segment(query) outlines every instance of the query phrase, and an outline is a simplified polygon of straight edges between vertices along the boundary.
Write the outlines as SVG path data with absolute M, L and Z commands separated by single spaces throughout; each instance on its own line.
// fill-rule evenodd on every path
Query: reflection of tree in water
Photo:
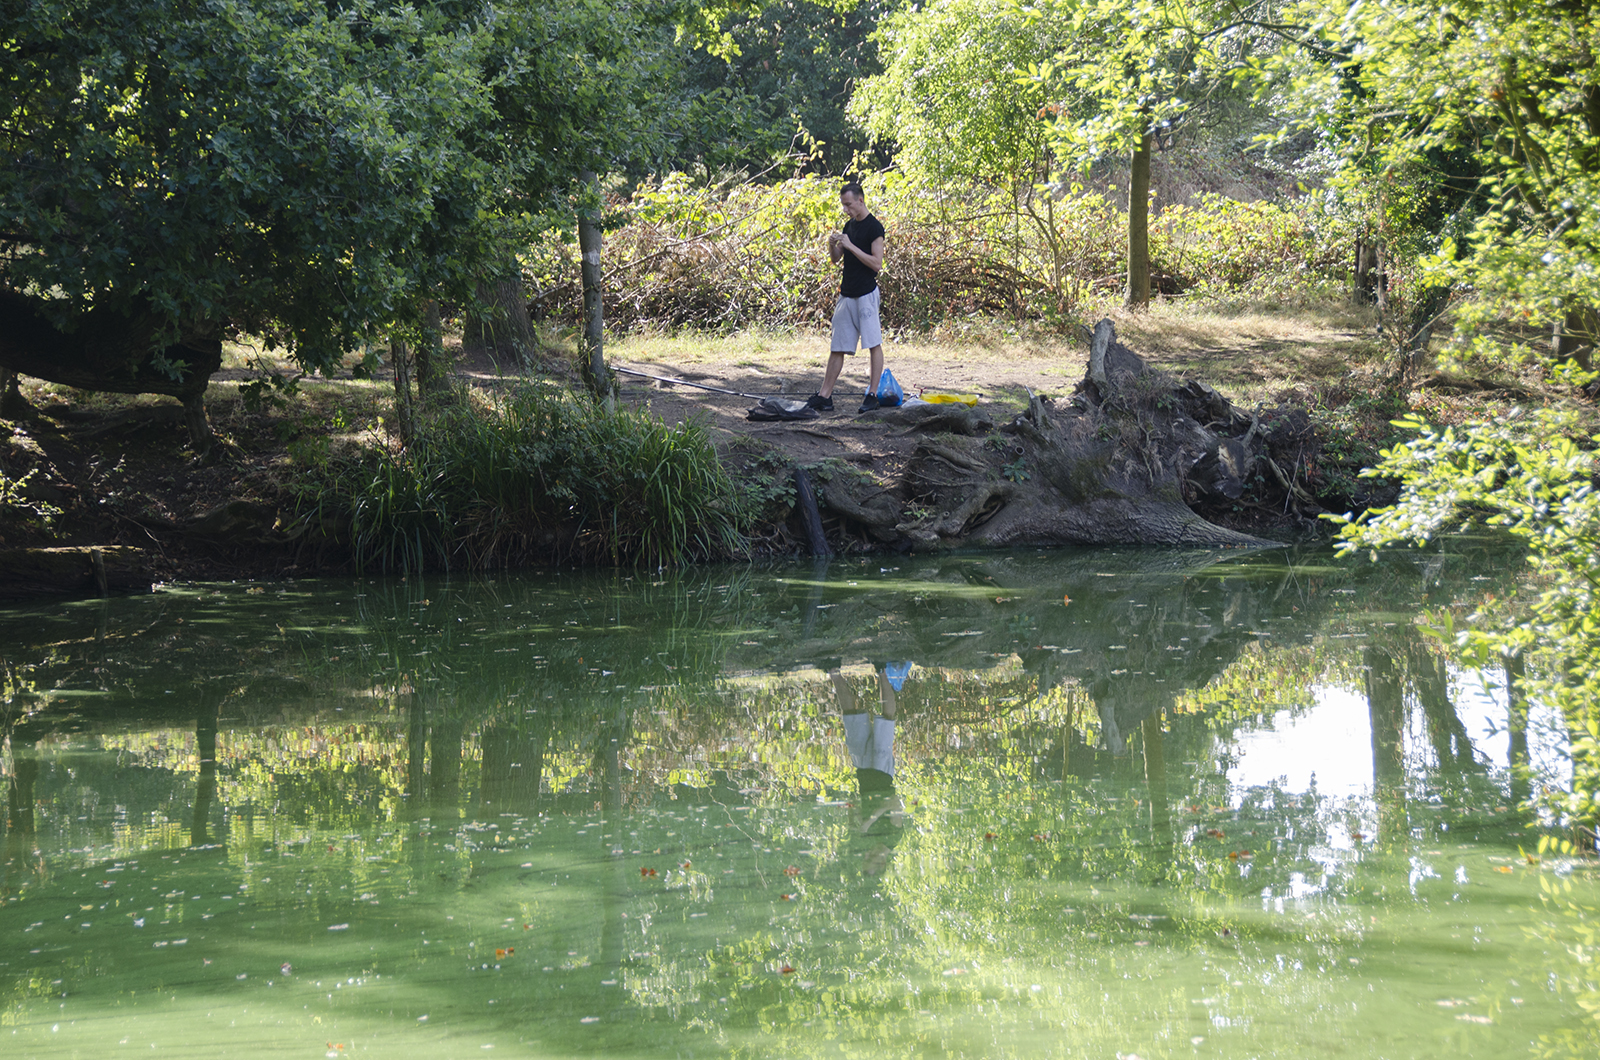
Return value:
M 853 777 L 832 723 L 832 683 L 790 648 L 783 666 L 731 668 L 732 656 L 765 652 L 758 629 L 722 628 L 715 651 L 684 630 L 624 657 L 606 629 L 579 634 L 560 649 L 473 654 L 504 597 L 444 614 L 451 649 L 380 669 L 374 647 L 353 673 L 314 657 L 317 672 L 338 672 L 377 709 L 355 726 L 344 720 L 350 697 L 238 707 L 290 715 L 254 731 L 203 704 L 186 706 L 199 760 L 190 822 L 211 822 L 206 800 L 222 801 L 252 762 L 283 770 L 247 797 L 292 794 L 301 804 L 280 814 L 308 862 L 333 822 L 407 820 L 391 841 L 410 884 L 464 902 L 522 894 L 506 881 L 541 872 L 510 868 L 556 848 L 561 826 L 598 824 L 582 838 L 580 874 L 591 898 L 548 932 L 587 961 L 573 975 L 627 987 L 596 992 L 619 1018 L 669 1014 L 672 1028 L 697 1020 L 805 1056 L 823 1048 L 790 1014 L 802 979 L 850 1000 L 840 1018 L 861 1035 L 922 1034 L 931 1049 L 982 1051 L 977 1031 L 919 1023 L 917 1008 L 953 1013 L 997 997 L 1021 1006 L 1014 989 L 1030 969 L 1061 990 L 1041 1012 L 1085 1019 L 1084 1040 L 1109 1042 L 1118 1028 L 1098 998 L 1093 963 L 1166 947 L 1237 960 L 1240 945 L 1280 950 L 1301 942 L 1285 925 L 1235 920 L 1241 898 L 1288 893 L 1295 874 L 1340 884 L 1354 869 L 1326 863 L 1331 825 L 1324 800 L 1268 788 L 1233 803 L 1218 749 L 1239 725 L 1271 714 L 1287 683 L 1334 670 L 1367 693 L 1375 775 L 1385 784 L 1444 792 L 1444 805 L 1413 797 L 1390 806 L 1380 832 L 1437 829 L 1492 793 L 1449 696 L 1448 674 L 1406 625 L 1308 647 L 1305 634 L 1354 628 L 1340 609 L 1289 583 L 1247 567 L 1242 575 L 1193 577 L 1159 600 L 1107 579 L 1073 583 L 1071 604 L 994 599 L 1024 592 L 961 575 L 959 589 L 981 591 L 978 599 L 856 597 L 839 617 L 815 584 L 779 597 L 781 620 L 810 633 L 830 645 L 862 618 L 854 659 L 898 645 L 925 644 L 935 660 L 898 696 L 905 793 L 920 800 L 917 824 L 880 877 L 851 867 L 848 813 L 814 800 L 850 794 Z M 641 883 L 636 845 L 652 850 L 699 807 L 739 824 L 704 836 L 694 860 L 725 853 L 737 876 L 673 869 L 670 853 L 647 858 L 686 891 L 721 894 L 717 934 L 698 934 L 671 891 Z M 1192 691 L 1245 670 L 1231 707 L 1208 715 L 1176 710 Z M 1403 862 L 1366 849 L 1338 852 L 1375 884 L 1401 890 Z M 529 852 L 508 859 L 476 829 L 530 820 Z M 709 579 L 683 601 L 718 601 L 704 620 L 752 619 Z M 227 734 L 206 791 L 204 747 L 216 737 L 218 715 Z M 293 744 L 297 759 L 265 746 L 310 729 L 321 744 Z M 404 656 L 410 632 L 373 640 Z M 43 785 L 55 799 L 70 787 L 56 774 Z M 40 721 L 11 752 L 52 730 Z M 618 617 L 595 603 L 585 622 Z M 638 924 L 653 915 L 649 944 Z
M 877 657 L 897 652 L 926 661 L 927 679 L 905 697 L 904 711 L 918 719 L 914 757 L 957 745 L 981 755 L 996 740 L 1033 759 L 1042 775 L 1089 777 L 1112 769 L 1148 742 L 1144 721 L 1158 715 L 1179 756 L 1205 752 L 1206 731 L 1173 709 L 1177 700 L 1287 646 L 1294 649 L 1349 611 L 1415 592 L 1422 575 L 1363 582 L 1361 600 L 1328 591 L 1349 569 L 1286 566 L 1275 559 L 1216 564 L 1214 556 L 1086 553 L 1043 560 L 1001 557 L 929 563 L 899 592 L 865 592 L 842 584 L 837 565 L 787 582 L 755 582 L 749 572 L 706 572 L 643 586 L 589 579 L 493 584 L 469 593 L 434 581 L 367 583 L 351 598 L 333 595 L 321 624 L 284 623 L 291 610 L 317 598 L 309 590 L 249 599 L 278 630 L 264 639 L 248 631 L 220 635 L 223 601 L 208 592 L 169 600 L 108 621 L 101 613 L 81 640 L 55 640 L 46 680 L 64 688 L 89 677 L 101 695 L 32 723 L 35 734 L 94 723 L 100 715 L 159 718 L 172 700 L 141 691 L 188 674 L 193 689 L 229 675 L 235 689 L 218 723 L 244 758 L 253 754 L 250 734 L 297 717 L 323 726 L 356 696 L 390 706 L 394 720 L 353 736 L 374 746 L 315 791 L 287 769 L 279 782 L 299 786 L 299 798 L 383 798 L 388 789 L 414 806 L 476 802 L 483 810 L 544 794 L 576 810 L 605 784 L 620 806 L 671 786 L 681 794 L 721 778 L 730 788 L 825 790 L 842 776 L 819 726 L 818 690 L 782 672 L 810 654 L 783 637 L 826 647 L 865 637 Z M 1362 664 L 1381 735 L 1397 708 L 1383 674 L 1402 663 L 1439 763 L 1470 771 L 1470 744 L 1449 699 L 1444 666 L 1414 639 Z M 1241 690 L 1237 712 L 1269 713 L 1295 679 L 1257 698 L 1258 683 Z M 743 662 L 768 675 L 734 684 L 720 675 Z M 1335 653 L 1328 646 L 1305 657 L 1314 668 Z M 336 611 L 353 602 L 351 632 Z M 215 744 L 215 725 L 196 737 Z M 193 818 L 192 838 L 210 834 Z M 322 754 L 339 741 L 317 737 Z M 407 750 L 387 746 L 402 733 Z
M 195 730 L 194 795 L 186 823 L 191 843 L 210 840 L 214 799 L 289 799 L 305 824 L 364 807 L 408 804 L 411 813 L 588 812 L 597 800 L 616 813 L 661 799 L 733 801 L 841 791 L 849 778 L 825 725 L 827 686 L 789 670 L 810 655 L 782 636 L 825 647 L 865 638 L 876 658 L 898 652 L 928 660 L 900 708 L 917 721 L 901 752 L 914 764 L 964 758 L 1021 760 L 1037 778 L 1084 781 L 1100 776 L 1158 787 L 1151 760 L 1212 761 L 1228 726 L 1270 713 L 1287 686 L 1304 691 L 1303 674 L 1286 681 L 1272 671 L 1286 647 L 1307 670 L 1336 665 L 1361 675 L 1372 710 L 1375 772 L 1387 786 L 1402 774 L 1396 733 L 1409 702 L 1427 719 L 1427 748 L 1449 776 L 1483 777 L 1448 693 L 1447 670 L 1406 625 L 1310 650 L 1305 641 L 1357 612 L 1415 592 L 1422 575 L 1362 583 L 1361 599 L 1328 591 L 1351 572 L 1253 560 L 1222 565 L 1154 553 L 1121 558 L 1090 552 L 1049 566 L 1006 557 L 929 563 L 903 592 L 859 592 L 816 569 L 788 584 L 755 582 L 748 573 L 709 572 L 638 588 L 594 579 L 490 586 L 474 594 L 420 581 L 362 585 L 354 600 L 334 595 L 333 610 L 353 602 L 351 634 L 335 619 L 290 627 L 275 595 L 249 598 L 279 630 L 265 639 L 247 630 L 219 636 L 222 601 L 205 593 L 139 608 L 135 619 L 96 617 L 82 640 L 54 640 L 44 680 L 65 688 L 89 678 L 103 694 L 69 710 L 47 709 L 25 722 L 12 747 L 116 713 L 125 719 L 186 710 Z M 1249 663 L 1254 676 L 1234 694 L 1223 730 L 1173 708 Z M 202 690 L 226 678 L 234 691 L 220 710 L 139 691 L 186 675 Z M 337 726 L 356 693 L 383 709 L 354 729 Z M 721 675 L 747 662 L 753 677 L 732 682 Z M 1479 586 L 1433 584 L 1434 598 Z M 245 775 L 253 759 L 271 792 Z M 1041 594 L 1039 569 L 1054 583 Z

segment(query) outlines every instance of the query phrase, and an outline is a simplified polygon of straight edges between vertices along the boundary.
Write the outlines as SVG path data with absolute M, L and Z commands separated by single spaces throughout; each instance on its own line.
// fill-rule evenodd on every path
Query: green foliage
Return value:
M 1055 177 L 1069 165 L 1052 145 L 1045 116 L 1061 108 L 1028 73 L 1053 52 L 1053 37 L 1045 21 L 1027 17 L 1009 0 L 947 0 L 902 10 L 884 23 L 877 35 L 886 60 L 883 74 L 863 81 L 851 98 L 851 109 L 879 141 L 898 144 L 896 163 L 922 182 L 934 187 L 983 189 L 952 202 L 941 195 L 940 206 L 955 213 L 982 212 L 986 228 L 1015 244 L 1026 242 L 1038 260 L 1025 267 L 1026 278 L 1054 294 L 1056 311 L 1064 314 L 1077 299 L 1081 249 L 1071 232 L 1083 216 L 1077 195 L 1062 199 Z
M 478 284 L 498 277 L 521 244 L 569 213 L 578 172 L 619 168 L 650 154 L 665 130 L 657 113 L 640 105 L 661 85 L 672 12 L 663 5 L 530 2 L 505 7 L 357 0 L 308 5 L 298 0 L 39 0 L 0 9 L 0 134 L 6 158 L 0 169 L 0 288 L 32 295 L 64 330 L 90 306 L 154 320 L 159 340 L 246 330 L 290 350 L 305 368 L 321 368 L 394 324 L 415 323 L 429 297 L 468 301 Z
M 1394 245 L 1401 262 L 1414 253 L 1413 288 L 1454 288 L 1460 304 L 1453 343 L 1482 362 L 1497 344 L 1519 360 L 1522 353 L 1495 336 L 1491 324 L 1508 319 L 1538 327 L 1574 318 L 1587 343 L 1596 339 L 1594 311 L 1600 300 L 1600 120 L 1594 104 L 1600 93 L 1592 13 L 1587 5 L 1473 1 L 1441 5 L 1414 2 L 1336 6 L 1302 3 L 1285 12 L 1289 43 L 1259 64 L 1268 92 L 1295 111 L 1302 126 L 1317 130 L 1345 159 L 1344 193 Z
M 1243 290 L 1279 293 L 1328 285 L 1342 270 L 1348 250 L 1339 243 L 1343 233 L 1329 228 L 1315 199 L 1241 202 L 1210 193 L 1193 205 L 1167 205 L 1152 217 L 1150 227 L 1152 272 L 1175 292 L 1222 293 Z
M 866 145 L 864 134 L 852 123 L 840 103 L 853 85 L 881 70 L 873 27 L 902 5 L 902 0 L 788 0 L 784 3 L 696 5 L 704 36 L 714 36 L 709 51 L 687 56 L 684 83 L 691 91 L 684 130 L 674 149 L 672 166 L 713 175 L 720 170 L 768 169 L 776 159 L 795 157 L 814 172 L 846 173 Z M 714 31 L 705 23 L 718 20 Z
M 1577 1026 L 1556 1028 L 1540 1036 L 1533 1055 L 1550 1060 L 1594 1055 L 1600 1048 L 1600 909 L 1586 891 L 1575 888 L 1570 877 L 1553 880 L 1540 876 L 1542 907 L 1547 919 L 1528 933 L 1546 944 L 1554 965 L 1547 974 L 1552 988 L 1573 999 L 1588 1018 Z M 1574 855 L 1573 843 L 1541 837 L 1539 853 L 1566 857 Z
M 1048 180 L 1054 164 L 1041 118 L 1046 99 L 1041 87 L 1021 77 L 1028 67 L 1050 53 L 1050 38 L 1038 22 L 1026 19 L 1008 0 L 938 0 L 930 4 L 901 9 L 881 23 L 877 35 L 885 64 L 883 74 L 863 80 L 851 97 L 850 108 L 876 138 L 897 144 L 896 164 L 916 174 L 943 180 L 987 184 L 1015 189 L 1021 196 L 1030 194 L 1034 185 Z
M 839 273 L 828 261 L 824 235 L 842 222 L 836 182 L 808 175 L 775 182 L 706 187 L 679 173 L 641 184 L 618 214 L 626 219 L 606 234 L 611 273 L 616 280 L 606 291 L 609 327 L 649 328 L 825 325 L 832 312 Z M 1077 306 L 1121 269 L 1125 220 L 1103 195 L 1071 187 L 1032 215 L 1018 209 L 1012 190 L 935 180 L 896 171 L 867 178 L 868 205 L 887 228 L 887 260 L 880 278 L 886 326 L 917 328 L 971 316 L 998 316 L 1070 324 Z M 1210 199 L 1200 208 L 1167 207 L 1152 224 L 1152 264 L 1168 292 L 1221 298 L 1243 292 L 1302 292 L 1329 286 L 1343 265 L 1342 231 L 1329 223 L 1314 199 L 1269 204 Z M 577 259 L 571 247 L 551 241 L 539 245 L 528 267 L 535 287 L 555 292 L 546 307 L 562 318 L 577 319 Z
M 1193 109 L 1229 96 L 1231 72 L 1239 66 L 1261 32 L 1251 9 L 1228 3 L 1179 3 L 1166 0 L 1137 0 L 1131 5 L 1108 0 L 1011 0 L 1012 9 L 1029 24 L 1037 25 L 1053 45 L 1048 53 L 1021 73 L 1024 80 L 1044 93 L 1049 140 L 1057 156 L 1082 166 L 1104 155 L 1129 151 L 1145 136 L 1167 138 L 1189 119 Z
M 47 502 L 29 497 L 26 487 L 39 471 L 34 467 L 17 478 L 11 478 L 0 468 L 0 527 L 7 522 L 48 525 L 53 518 L 60 514 L 60 509 Z
M 374 321 L 392 316 L 406 290 L 450 279 L 464 268 L 491 167 L 467 148 L 463 137 L 492 114 L 489 88 L 481 74 L 491 40 L 484 28 L 450 18 L 442 10 L 359 3 L 346 12 L 280 0 L 203 5 L 167 0 L 122 0 L 114 4 L 49 1 L 6 7 L 0 77 L 6 84 L 0 122 L 10 159 L 36 161 L 0 167 L 0 210 L 7 218 L 1 279 L 13 289 L 56 293 L 46 302 L 63 322 L 88 305 L 139 298 L 168 321 L 169 335 L 230 323 L 267 333 L 317 365 Z
M 314 498 L 326 516 L 347 508 L 357 565 L 385 570 L 415 570 L 459 564 L 474 569 L 576 558 L 624 563 L 668 564 L 740 554 L 748 507 L 720 463 L 703 426 L 693 423 L 670 427 L 642 411 L 607 412 L 566 392 L 528 385 L 484 402 L 480 408 L 463 401 L 425 418 L 409 448 L 376 447 L 359 460 L 335 469 L 327 493 Z
M 736 473 L 746 493 L 746 504 L 755 523 L 766 525 L 782 522 L 793 508 L 797 493 L 794 481 L 794 466 L 784 453 L 776 449 L 758 454 L 749 461 L 737 461 L 740 465 Z

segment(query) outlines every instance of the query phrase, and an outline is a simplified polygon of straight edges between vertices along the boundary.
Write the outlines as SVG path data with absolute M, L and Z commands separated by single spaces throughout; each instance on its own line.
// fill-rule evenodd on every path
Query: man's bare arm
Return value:
M 873 241 L 870 253 L 863 251 L 851 242 L 847 237 L 843 237 L 840 242 L 843 249 L 852 253 L 864 264 L 875 272 L 881 272 L 884 258 L 885 238 L 880 236 Z M 834 257 L 835 262 L 841 257 Z

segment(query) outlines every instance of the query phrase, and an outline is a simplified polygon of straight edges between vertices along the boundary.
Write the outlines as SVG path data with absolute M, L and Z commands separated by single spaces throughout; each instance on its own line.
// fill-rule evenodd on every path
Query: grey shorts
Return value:
M 846 743 L 854 765 L 858 769 L 868 768 L 878 770 L 891 776 L 895 773 L 893 750 L 895 724 L 893 720 L 862 713 L 843 714 Z
M 882 345 L 882 338 L 879 320 L 880 288 L 875 287 L 870 293 L 856 298 L 840 296 L 832 322 L 831 352 L 851 354 L 856 352 L 857 344 L 868 349 Z

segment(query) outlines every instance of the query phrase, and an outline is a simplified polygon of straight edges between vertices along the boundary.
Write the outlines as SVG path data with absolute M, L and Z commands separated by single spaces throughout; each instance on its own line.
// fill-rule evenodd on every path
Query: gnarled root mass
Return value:
M 978 410 L 948 405 L 919 405 L 888 414 L 888 423 L 925 435 L 895 483 L 832 481 L 823 488 L 823 505 L 872 544 L 926 552 L 948 548 L 1059 545 L 1265 546 L 1275 543 L 1210 521 L 1199 514 L 1265 504 L 1306 518 L 1320 511 L 1314 499 L 1285 474 L 1255 416 L 1235 406 L 1210 386 L 1157 371 L 1117 340 L 1110 320 L 1103 320 L 1094 330 L 1089 366 L 1068 402 L 1033 396 L 1025 412 L 999 427 Z

